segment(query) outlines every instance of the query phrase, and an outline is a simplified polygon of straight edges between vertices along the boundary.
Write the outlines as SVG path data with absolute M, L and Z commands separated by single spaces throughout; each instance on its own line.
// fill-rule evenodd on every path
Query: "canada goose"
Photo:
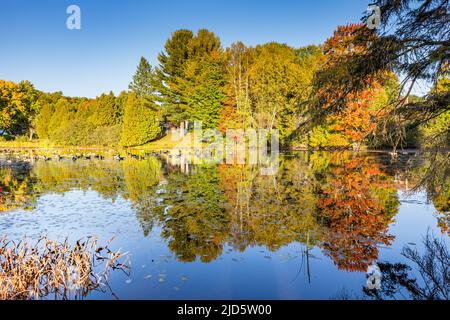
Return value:
M 125 160 L 125 157 L 123 157 L 119 154 L 118 154 L 112 158 L 119 161 Z

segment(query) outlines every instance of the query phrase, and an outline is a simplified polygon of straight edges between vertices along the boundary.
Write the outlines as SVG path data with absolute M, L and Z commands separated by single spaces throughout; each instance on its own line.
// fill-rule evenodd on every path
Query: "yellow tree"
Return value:
M 0 130 L 3 130 L 12 135 L 20 135 L 24 134 L 28 131 L 31 140 L 34 133 L 33 120 L 37 113 L 38 109 L 38 105 L 36 104 L 38 93 L 30 82 L 26 81 L 23 81 L 17 84 L 9 81 L 0 80 Z

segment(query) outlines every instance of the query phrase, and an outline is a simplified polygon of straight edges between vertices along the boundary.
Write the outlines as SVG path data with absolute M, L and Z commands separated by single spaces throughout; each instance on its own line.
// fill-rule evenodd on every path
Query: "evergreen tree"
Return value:
M 127 102 L 125 107 L 122 128 L 121 145 L 126 146 L 135 146 L 144 144 L 156 138 L 160 133 L 160 124 L 155 112 L 153 103 L 146 99 L 137 97 L 135 93 L 130 93 L 128 96 Z
M 223 66 L 218 57 L 215 57 L 202 62 L 202 66 L 192 86 L 193 92 L 187 96 L 188 109 L 187 110 L 187 115 L 190 120 L 194 120 L 201 121 L 204 128 L 217 128 L 220 116 L 220 112 L 223 106 L 225 97 L 224 88 L 224 77 Z
M 172 33 L 171 38 L 166 41 L 165 46 L 165 51 L 158 55 L 159 66 L 156 70 L 157 80 L 157 88 L 160 95 L 160 101 L 164 109 L 167 120 L 177 124 L 185 119 L 185 113 L 186 105 L 179 87 L 179 83 L 184 79 L 185 75 L 184 69 L 189 56 L 189 43 L 193 37 L 193 31 L 181 29 Z
M 54 113 L 54 104 L 49 103 L 45 103 L 41 105 L 41 109 L 38 115 L 35 120 L 36 133 L 40 139 L 44 139 L 49 137 L 49 133 L 51 129 L 49 126 L 49 123 Z
M 128 93 L 127 91 L 122 91 L 116 98 L 116 105 L 118 106 L 119 112 L 119 124 L 121 124 L 123 120 L 124 111 L 126 103 L 127 103 Z
M 149 97 L 153 96 L 155 91 L 154 86 L 154 72 L 151 66 L 147 60 L 143 57 L 141 57 L 140 62 L 137 68 L 135 75 L 133 77 L 133 81 L 129 85 L 129 89 L 135 93 L 137 97 L 141 98 L 142 97 Z
M 183 120 L 194 120 L 203 121 L 203 128 L 217 128 L 221 109 L 225 98 L 224 87 L 224 56 L 221 48 L 220 39 L 213 33 L 205 29 L 201 29 L 197 34 L 189 43 L 188 58 L 184 66 L 184 76 L 178 80 L 178 88 L 184 105 Z
M 112 126 L 118 124 L 120 121 L 120 106 L 116 103 L 116 98 L 112 91 L 108 95 L 104 94 L 97 98 L 95 109 L 95 113 L 93 114 L 92 121 L 95 126 Z
M 206 29 L 200 29 L 195 37 L 190 40 L 188 50 L 188 58 L 191 60 L 200 60 L 204 57 L 209 55 L 213 52 L 217 52 L 221 50 L 221 43 L 219 38 L 212 32 Z
M 58 138 L 59 131 L 58 133 L 58 128 L 63 127 L 68 125 L 70 121 L 74 118 L 74 109 L 70 102 L 68 98 L 62 97 L 56 102 L 53 114 L 49 122 L 48 127 L 48 133 L 50 140 L 62 140 Z
M 40 93 L 37 104 L 39 105 L 39 112 L 34 120 L 34 124 L 38 138 L 49 138 L 49 134 L 52 129 L 50 126 L 50 122 L 52 118 L 55 111 L 55 105 L 62 96 L 62 92 L 58 92 L 54 93 Z

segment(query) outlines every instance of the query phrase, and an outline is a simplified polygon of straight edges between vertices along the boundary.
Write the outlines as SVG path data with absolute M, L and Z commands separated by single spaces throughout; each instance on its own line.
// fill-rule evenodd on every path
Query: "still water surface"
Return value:
M 420 283 L 420 276 L 410 261 L 400 254 L 405 245 L 423 251 L 422 239 L 429 232 L 449 245 L 448 224 L 448 192 L 432 195 L 424 188 L 411 191 L 427 162 L 416 154 L 402 155 L 395 159 L 384 153 L 350 153 L 301 152 L 282 155 L 277 176 L 263 176 L 257 167 L 224 165 L 179 165 L 178 160 L 150 157 L 145 160 L 130 159 L 120 162 L 112 160 L 38 161 L 32 166 L 0 166 L 0 233 L 10 239 L 49 237 L 52 241 L 68 238 L 72 241 L 88 236 L 97 236 L 102 243 L 114 237 L 111 247 L 130 253 L 132 266 L 129 277 L 120 271 L 112 273 L 110 282 L 113 292 L 92 292 L 85 298 L 92 299 L 203 299 L 320 299 L 371 298 L 363 291 L 367 284 L 367 269 L 379 262 L 411 265 L 410 275 Z M 408 293 L 398 291 L 397 298 L 409 298 Z

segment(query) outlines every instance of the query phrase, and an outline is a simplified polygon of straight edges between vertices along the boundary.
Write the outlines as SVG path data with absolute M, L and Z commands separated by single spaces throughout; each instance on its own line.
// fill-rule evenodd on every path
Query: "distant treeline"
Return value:
M 278 129 L 282 145 L 321 148 L 344 148 L 364 146 L 375 147 L 389 147 L 399 142 L 387 139 L 386 131 L 398 130 L 393 120 L 391 129 L 389 123 L 379 126 L 384 107 L 395 102 L 400 95 L 400 85 L 397 77 L 392 71 L 370 80 L 371 86 L 339 105 L 340 112 L 324 116 L 318 124 L 311 119 L 332 95 L 334 91 L 343 89 L 324 87 L 319 80 L 323 70 L 342 62 L 348 54 L 365 50 L 353 38 L 354 32 L 364 26 L 357 24 L 339 27 L 322 46 L 313 45 L 297 48 L 275 42 L 249 47 L 240 42 L 233 43 L 229 48 L 223 48 L 219 38 L 213 32 L 203 29 L 194 34 L 191 30 L 176 30 L 166 42 L 164 51 L 158 55 L 159 66 L 153 67 L 142 57 L 128 90 L 116 96 L 111 92 L 93 99 L 65 97 L 60 92 L 46 93 L 37 90 L 27 81 L 16 83 L 0 80 L 0 139 L 45 139 L 57 145 L 138 146 L 162 137 L 170 127 L 176 127 L 185 122 L 201 121 L 204 128 L 215 128 L 224 133 L 226 129 L 255 128 Z M 419 146 L 424 135 L 431 136 L 441 127 L 449 126 L 450 117 L 448 112 L 423 125 L 409 130 L 407 122 L 402 124 L 402 129 L 407 133 L 402 145 L 412 147 Z M 442 78 L 432 90 L 449 90 L 449 78 Z M 346 76 L 347 68 L 343 66 L 334 76 Z M 306 132 L 297 130 L 300 126 L 304 127 L 311 122 Z M 419 96 L 408 98 L 419 100 Z

